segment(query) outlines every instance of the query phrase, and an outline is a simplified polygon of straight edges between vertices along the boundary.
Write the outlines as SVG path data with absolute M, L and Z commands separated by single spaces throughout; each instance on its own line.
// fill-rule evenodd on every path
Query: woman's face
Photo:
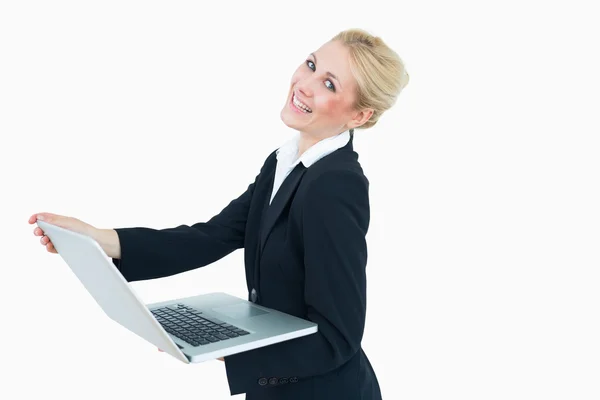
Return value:
M 283 122 L 289 127 L 312 135 L 318 138 L 324 138 L 354 127 L 347 125 L 358 112 L 352 109 L 356 96 L 356 82 L 350 70 L 348 49 L 338 41 L 330 41 L 308 56 L 305 62 L 300 65 L 292 76 L 291 85 L 286 104 L 283 108 L 280 115 Z

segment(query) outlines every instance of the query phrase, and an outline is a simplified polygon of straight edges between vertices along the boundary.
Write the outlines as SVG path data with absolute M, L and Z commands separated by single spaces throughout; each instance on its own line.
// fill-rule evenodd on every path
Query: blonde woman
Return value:
M 408 75 L 399 56 L 380 39 L 360 29 L 351 29 L 340 33 L 308 56 L 293 74 L 286 103 L 281 111 L 281 120 L 299 133 L 293 139 L 269 154 L 256 178 L 241 195 L 208 221 L 166 229 L 136 228 L 98 229 L 77 219 L 48 213 L 33 214 L 29 221 L 32 225 L 38 219 L 89 235 L 98 241 L 128 282 L 169 276 L 210 264 L 240 248 L 244 248 L 248 299 L 253 302 L 318 323 L 318 333 L 224 358 L 231 395 L 246 393 L 246 400 L 310 400 L 374 400 L 381 399 L 380 388 L 374 371 L 361 347 L 366 311 L 366 279 L 367 247 L 365 238 L 370 220 L 369 185 L 353 148 L 354 129 L 369 129 L 395 102 L 398 95 L 408 82 Z M 34 233 L 49 252 L 56 253 L 55 247 L 37 226 Z

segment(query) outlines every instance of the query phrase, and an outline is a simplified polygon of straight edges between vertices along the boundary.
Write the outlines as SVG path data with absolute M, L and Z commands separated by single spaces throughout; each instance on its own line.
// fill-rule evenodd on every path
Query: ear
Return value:
M 373 114 L 373 109 L 367 108 L 369 109 L 364 109 L 355 113 L 353 117 L 347 124 L 348 129 L 351 129 L 359 127 L 365 123 L 370 119 Z

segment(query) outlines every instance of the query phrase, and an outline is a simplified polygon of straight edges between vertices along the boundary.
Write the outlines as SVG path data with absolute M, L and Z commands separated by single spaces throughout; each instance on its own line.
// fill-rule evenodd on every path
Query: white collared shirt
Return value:
M 269 205 L 270 204 L 287 176 L 300 162 L 307 168 L 322 158 L 347 144 L 350 138 L 349 130 L 335 136 L 324 139 L 316 143 L 309 148 L 297 159 L 298 149 L 298 142 L 301 134 L 297 133 L 296 135 L 277 150 L 277 163 L 272 194 Z

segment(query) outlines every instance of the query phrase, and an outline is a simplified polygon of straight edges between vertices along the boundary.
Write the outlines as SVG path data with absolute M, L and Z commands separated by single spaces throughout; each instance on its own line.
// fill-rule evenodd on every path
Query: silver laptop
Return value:
M 196 363 L 242 352 L 315 333 L 319 329 L 315 323 L 249 302 L 224 293 L 212 293 L 149 304 L 144 304 L 97 242 L 90 237 L 38 220 L 38 225 L 50 239 L 60 255 L 100 306 L 110 318 L 167 353 L 185 363 Z

